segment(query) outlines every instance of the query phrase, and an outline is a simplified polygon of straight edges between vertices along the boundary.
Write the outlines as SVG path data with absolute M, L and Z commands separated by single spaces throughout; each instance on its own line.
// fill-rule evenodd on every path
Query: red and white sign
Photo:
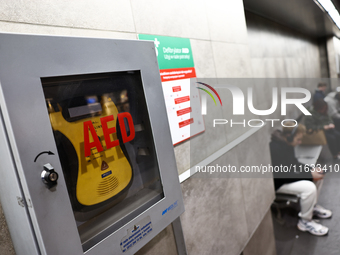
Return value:
M 182 109 L 177 111 L 177 116 L 182 116 L 183 115 L 191 112 L 191 107 L 187 107 L 189 108 Z
M 173 92 L 177 92 L 181 91 L 181 86 L 175 86 L 172 88 Z
M 186 96 L 184 97 L 176 98 L 174 99 L 175 103 L 175 104 L 179 104 L 190 101 L 190 96 Z
M 194 78 L 196 77 L 195 68 L 193 67 L 189 68 L 184 68 L 170 69 L 166 69 L 160 70 L 160 73 L 162 82 L 176 80 L 187 79 Z
M 193 121 L 194 123 L 193 118 L 180 122 L 179 123 L 179 128 L 182 128 L 193 123 Z
M 188 139 L 193 136 L 205 131 L 198 89 L 192 90 L 190 95 L 190 78 L 196 78 L 196 74 L 190 40 L 189 38 L 184 38 L 163 36 L 153 35 L 139 34 L 138 38 L 142 40 L 149 40 L 154 41 L 157 58 L 160 70 L 160 74 L 168 116 L 172 140 L 174 145 Z M 187 119 L 191 119 L 196 120 L 180 128 L 180 123 Z
M 190 79 L 184 78 L 186 79 L 175 78 L 173 77 L 167 81 L 162 82 L 163 89 L 169 122 L 173 144 L 175 145 L 189 138 L 202 132 L 205 130 L 203 118 L 201 112 L 201 107 L 199 94 L 197 89 L 190 90 Z M 162 72 L 165 70 L 161 70 L 161 74 L 168 73 L 170 72 Z M 173 75 L 174 73 L 168 74 Z

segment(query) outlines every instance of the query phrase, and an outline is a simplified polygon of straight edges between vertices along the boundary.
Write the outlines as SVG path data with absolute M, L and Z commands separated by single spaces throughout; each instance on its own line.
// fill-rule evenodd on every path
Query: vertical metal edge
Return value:
M 180 217 L 178 217 L 172 222 L 172 226 L 176 244 L 177 251 L 178 255 L 187 255 L 187 253 L 184 236 L 182 227 Z
M 0 190 L 5 191 L 3 195 L 1 191 L 0 196 L 9 230 L 10 230 L 12 241 L 17 254 L 26 254 L 29 248 L 21 243 L 17 243 L 16 236 L 11 233 L 15 232 L 11 223 L 12 222 L 20 220 L 27 224 L 21 225 L 19 240 L 20 239 L 25 240 L 32 236 L 31 245 L 31 250 L 35 250 L 38 255 L 42 254 L 41 248 L 45 246 L 38 244 L 43 244 L 42 239 L 38 240 L 34 229 L 34 225 L 38 226 L 36 222 L 34 223 L 30 213 L 35 211 L 29 209 L 30 202 L 28 204 L 27 200 L 30 201 L 27 188 L 27 186 L 23 187 L 25 178 L 22 171 L 18 170 L 22 168 L 15 141 L 14 135 L 12 132 L 9 117 L 7 113 L 7 109 L 1 83 L 0 84 L 0 135 L 3 135 L 4 144 L 1 145 L 9 154 L 7 159 L 5 158 L 13 167 L 13 174 L 10 178 L 10 181 L 0 180 L 1 188 Z M 25 212 L 24 214 L 12 205 L 11 201 L 14 197 L 6 196 L 7 190 L 11 193 L 12 189 L 14 189 L 17 188 L 24 206 Z M 42 253 L 46 255 L 46 251 Z M 16 185 L 13 185 L 14 181 Z

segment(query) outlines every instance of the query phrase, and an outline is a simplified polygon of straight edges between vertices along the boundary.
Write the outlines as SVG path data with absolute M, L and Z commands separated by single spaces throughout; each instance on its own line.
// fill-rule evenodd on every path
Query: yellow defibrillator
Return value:
M 122 147 L 124 146 L 119 132 L 124 124 L 124 120 L 120 124 L 120 129 L 118 118 L 119 113 L 116 106 L 109 96 L 101 96 L 101 111 L 94 116 L 90 116 L 70 122 L 63 117 L 61 106 L 58 105 L 59 111 L 54 111 L 52 107 L 49 107 L 49 115 L 52 127 L 55 135 L 60 137 L 59 141 L 58 150 L 62 165 L 66 182 L 68 187 L 69 193 L 73 193 L 73 199 L 82 206 L 94 206 L 106 201 L 118 195 L 128 187 L 131 182 L 133 175 L 133 171 L 126 152 Z M 130 134 L 132 129 L 134 137 L 133 123 L 130 126 Z

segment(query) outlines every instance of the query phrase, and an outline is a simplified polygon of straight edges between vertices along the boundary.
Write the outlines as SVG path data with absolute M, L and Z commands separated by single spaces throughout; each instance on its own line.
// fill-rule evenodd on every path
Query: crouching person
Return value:
M 299 162 L 295 156 L 294 147 L 301 143 L 304 134 L 306 131 L 306 127 L 300 124 L 294 127 L 295 123 L 293 122 L 290 123 L 286 122 L 286 125 L 291 127 L 283 127 L 282 131 L 278 130 L 274 131 L 271 138 L 270 147 L 272 163 L 273 167 L 285 167 L 291 171 L 289 172 L 282 171 L 275 173 L 274 171 L 274 185 L 277 193 L 291 194 L 300 196 L 300 204 L 301 210 L 299 214 L 300 219 L 297 226 L 300 231 L 307 231 L 316 236 L 322 236 L 327 234 L 329 230 L 328 228 L 312 220 L 313 215 L 320 218 L 330 218 L 333 213 L 317 204 L 318 192 L 321 188 L 324 176 L 322 170 L 319 168 L 311 168 Z

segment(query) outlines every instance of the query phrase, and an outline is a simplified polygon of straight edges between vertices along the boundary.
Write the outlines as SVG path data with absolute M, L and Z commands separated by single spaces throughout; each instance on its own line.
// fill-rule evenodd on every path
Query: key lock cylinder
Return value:
M 44 184 L 45 183 L 48 187 L 49 189 L 53 187 L 58 184 L 57 183 L 58 177 L 59 177 L 57 172 L 55 172 L 55 171 L 51 164 L 48 164 L 50 163 L 44 165 L 44 168 L 41 174 L 41 178 Z

